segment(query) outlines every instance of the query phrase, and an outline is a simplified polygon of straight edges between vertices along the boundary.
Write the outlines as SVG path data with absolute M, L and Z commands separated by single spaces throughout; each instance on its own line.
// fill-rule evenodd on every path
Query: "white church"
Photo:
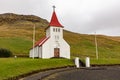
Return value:
M 63 27 L 59 22 L 57 16 L 56 17 L 55 7 L 53 7 L 53 13 L 51 19 L 51 20 L 48 27 L 46 29 L 46 36 L 39 40 L 32 49 L 30 49 L 29 57 L 33 57 L 44 58 L 42 59 L 47 58 L 55 58 L 53 57 L 58 58 L 59 58 L 63 57 L 61 58 L 66 58 L 70 59 L 70 47 L 68 43 L 63 39 Z

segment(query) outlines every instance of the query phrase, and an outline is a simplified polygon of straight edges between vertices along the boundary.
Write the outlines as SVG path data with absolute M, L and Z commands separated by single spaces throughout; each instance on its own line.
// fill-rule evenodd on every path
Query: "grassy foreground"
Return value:
M 63 59 L 39 59 L 23 58 L 16 58 L 18 59 L 12 58 L 0 58 L 0 67 L 1 65 L 0 72 L 0 80 L 5 79 L 7 78 L 16 76 L 27 73 L 37 70 L 38 70 L 53 68 L 66 66 L 70 66 L 74 65 L 74 64 L 73 60 Z M 95 59 L 91 58 L 90 60 L 91 64 L 103 65 L 103 64 L 107 65 L 111 64 L 109 65 L 114 64 L 120 64 L 120 59 L 101 59 L 103 58 L 96 60 L 98 59 Z M 82 59 L 82 61 L 85 61 L 85 59 Z
M 64 59 L 37 59 L 23 58 L 16 58 L 18 59 L 10 58 L 0 58 L 0 67 L 1 65 L 0 72 L 0 80 L 15 76 L 16 76 L 26 73 L 31 72 L 37 70 L 46 69 L 50 68 L 61 67 L 70 65 L 74 65 L 73 61 L 72 60 Z

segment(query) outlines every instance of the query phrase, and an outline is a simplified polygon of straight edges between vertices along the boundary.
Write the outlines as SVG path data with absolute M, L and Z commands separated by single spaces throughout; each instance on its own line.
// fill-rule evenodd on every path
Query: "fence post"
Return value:
M 77 57 L 76 56 L 75 61 L 76 68 L 77 68 L 81 67 L 79 65 L 79 58 Z
M 90 58 L 88 57 L 86 57 L 86 67 L 90 67 Z

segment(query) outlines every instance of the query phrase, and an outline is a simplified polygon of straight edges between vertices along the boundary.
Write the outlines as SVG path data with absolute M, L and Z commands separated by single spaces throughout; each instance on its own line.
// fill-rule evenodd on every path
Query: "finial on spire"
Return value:
M 53 6 L 53 11 L 55 11 L 55 7 L 56 8 L 54 4 Z

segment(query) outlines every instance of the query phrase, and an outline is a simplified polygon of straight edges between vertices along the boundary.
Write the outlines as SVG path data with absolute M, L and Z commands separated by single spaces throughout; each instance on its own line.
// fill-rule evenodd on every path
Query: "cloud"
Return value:
M 85 0 L 81 6 L 82 7 L 80 7 L 76 10 L 80 10 L 81 11 L 76 11 L 76 13 L 74 9 L 73 12 L 77 14 L 73 16 L 75 17 L 72 16 L 71 19 L 67 19 L 71 21 L 67 21 L 74 24 L 71 25 L 75 27 L 68 28 L 71 30 L 78 31 L 76 32 L 83 33 L 94 33 L 95 31 L 99 31 L 97 32 L 101 34 L 112 35 L 120 35 L 119 30 L 120 32 L 120 8 L 119 10 L 120 6 L 120 1 L 116 0 L 112 1 L 114 0 L 103 0 L 105 1 L 101 0 Z M 116 30 L 118 31 L 115 31 Z

